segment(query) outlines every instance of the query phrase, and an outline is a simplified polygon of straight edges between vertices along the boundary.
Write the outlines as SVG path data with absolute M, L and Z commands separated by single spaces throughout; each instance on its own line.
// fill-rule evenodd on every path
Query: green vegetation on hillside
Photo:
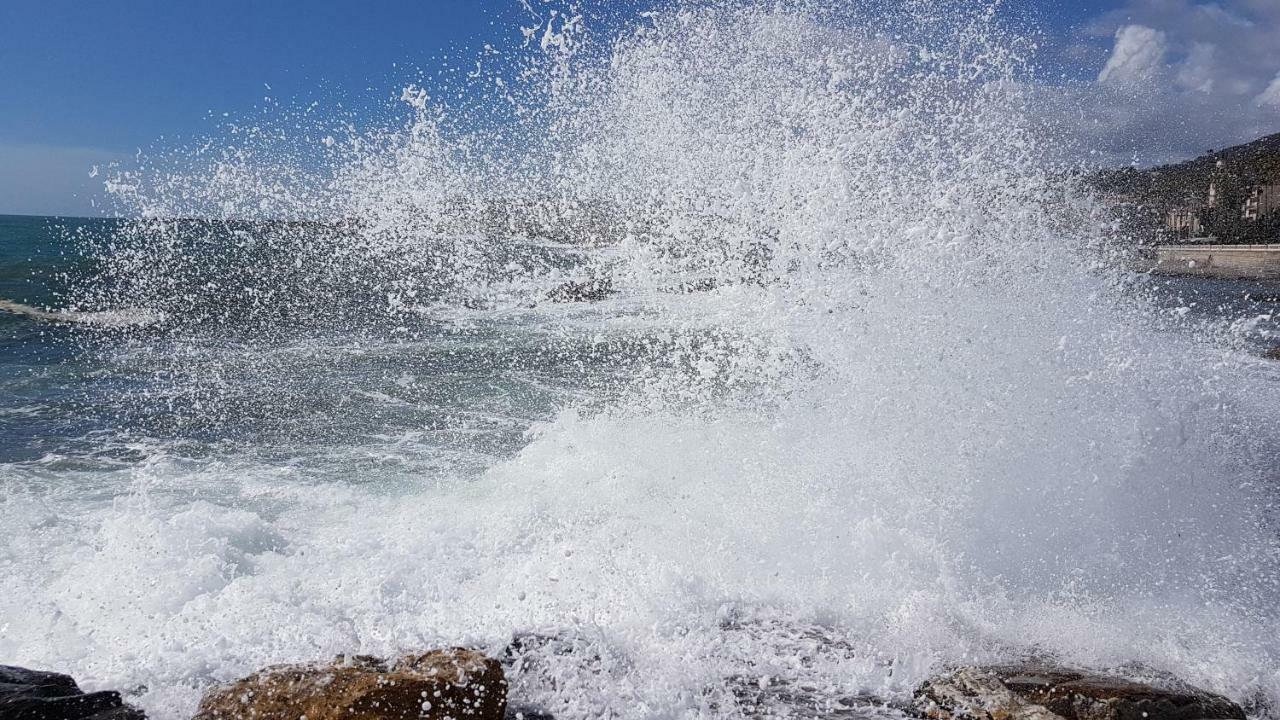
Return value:
M 1204 235 L 1215 236 L 1220 242 L 1241 243 L 1280 242 L 1280 211 L 1257 221 L 1242 218 L 1241 208 L 1251 187 L 1259 185 L 1280 184 L 1280 134 L 1273 134 L 1246 144 L 1208 153 L 1192 160 L 1145 169 L 1131 167 L 1101 171 L 1094 176 L 1093 184 L 1105 197 L 1128 206 L 1143 239 L 1158 239 L 1167 212 L 1179 208 L 1198 208 Z M 1218 200 L 1213 208 L 1209 207 L 1209 187 L 1213 182 Z

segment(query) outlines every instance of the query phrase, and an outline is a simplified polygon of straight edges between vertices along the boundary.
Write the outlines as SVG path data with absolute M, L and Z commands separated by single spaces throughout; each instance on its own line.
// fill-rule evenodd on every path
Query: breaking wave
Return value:
M 515 673 L 517 697 L 564 717 L 741 716 L 741 687 L 783 682 L 832 701 L 868 693 L 899 700 L 940 663 L 1042 656 L 1129 672 L 1172 672 L 1267 712 L 1280 700 L 1275 504 L 1280 384 L 1213 328 L 1187 328 L 1158 308 L 1116 260 L 1097 207 L 1035 114 L 1030 42 L 985 7 L 913 2 L 835 11 L 794 4 L 689 4 L 641 16 L 615 35 L 592 36 L 589 18 L 542 9 L 529 43 L 464 86 L 491 115 L 405 90 L 406 122 L 371 130 L 290 112 L 114 178 L 115 197 L 140 219 L 108 237 L 87 239 L 100 264 L 71 305 L 152 308 L 169 322 L 98 351 L 150 380 L 114 394 L 135 462 L 71 475 L 101 493 L 16 491 L 4 503 L 5 534 L 15 536 L 0 651 L 129 688 L 159 717 L 183 717 L 204 687 L 272 662 L 351 652 L 385 654 L 438 642 L 478 644 L 498 653 L 515 633 L 538 638 Z M 27 479 L 49 474 L 40 465 L 10 469 Z

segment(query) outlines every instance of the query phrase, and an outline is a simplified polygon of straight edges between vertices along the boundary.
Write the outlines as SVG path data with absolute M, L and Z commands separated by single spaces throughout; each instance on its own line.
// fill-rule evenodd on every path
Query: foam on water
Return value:
M 6 300 L 0 300 L 0 311 L 34 319 L 57 323 L 72 323 L 109 328 L 115 328 L 154 325 L 164 321 L 163 313 L 147 309 L 137 309 L 133 308 L 93 312 L 55 311 L 42 310 L 31 306 Z
M 6 467 L 0 658 L 72 671 L 93 686 L 127 687 L 160 718 L 185 716 L 206 686 L 273 662 L 471 642 L 499 653 L 514 633 L 543 632 L 513 671 L 517 698 L 565 717 L 738 716 L 734 688 L 783 682 L 829 700 L 868 692 L 899 700 L 941 663 L 1042 656 L 1133 673 L 1169 671 L 1271 714 L 1280 700 L 1276 517 L 1280 386 L 1222 332 L 1191 329 L 1157 309 L 1111 260 L 1091 198 L 1077 189 L 1037 121 L 1020 40 L 987 11 L 915 2 L 835 12 L 801 6 L 689 5 L 646 16 L 613 42 L 594 41 L 570 14 L 544 17 L 517 118 L 480 129 L 407 90 L 413 117 L 402 130 L 314 136 L 318 157 L 299 163 L 296 140 L 265 132 L 182 167 L 118 178 L 120 196 L 148 218 L 109 238 L 102 276 L 84 287 L 82 304 L 146 306 L 191 321 L 160 334 L 126 337 L 106 357 L 140 362 L 164 382 L 125 402 L 180 404 L 230 423 L 256 404 L 290 432 L 193 455 L 161 440 L 139 452 L 143 460 L 107 469 L 53 471 L 37 462 Z M 515 447 L 485 448 L 479 472 L 414 457 L 440 449 L 404 428 L 379 429 L 371 404 L 435 407 L 406 374 L 440 326 L 483 329 L 488 358 L 508 346 L 552 349 L 531 362 L 487 363 L 494 377 L 544 382 L 558 410 L 485 408 L 529 430 Z M 545 302 L 546 290 L 569 278 L 609 276 L 619 295 L 585 310 Z M 317 377 L 351 393 L 322 412 L 341 431 L 324 435 L 289 390 Z M 220 244 L 165 218 L 196 213 L 238 223 Z M 332 337 L 386 361 L 340 362 Z M 453 369 L 422 381 L 452 388 Z M 254 225 L 278 217 L 326 224 Z M 371 426 L 348 434 L 347 412 Z

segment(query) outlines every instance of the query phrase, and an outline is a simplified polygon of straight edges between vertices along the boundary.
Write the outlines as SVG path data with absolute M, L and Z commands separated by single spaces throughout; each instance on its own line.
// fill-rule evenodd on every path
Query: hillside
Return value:
M 1192 160 L 1145 169 L 1125 168 L 1099 171 L 1093 178 L 1093 184 L 1105 197 L 1133 208 L 1153 235 L 1161 227 L 1166 212 L 1178 208 L 1203 208 L 1204 234 L 1217 236 L 1222 242 L 1257 242 L 1276 241 L 1280 223 L 1280 213 L 1260 222 L 1249 222 L 1241 218 L 1239 209 L 1251 186 L 1280 183 L 1280 132 L 1245 144 L 1207 153 Z M 1208 209 L 1208 188 L 1213 181 L 1220 199 L 1216 208 Z

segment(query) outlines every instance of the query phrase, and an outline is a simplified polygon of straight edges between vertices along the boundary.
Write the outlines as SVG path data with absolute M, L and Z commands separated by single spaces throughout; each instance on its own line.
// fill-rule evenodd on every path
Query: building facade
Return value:
M 1202 210 L 1196 207 L 1180 207 L 1167 211 L 1165 218 L 1165 226 L 1167 231 L 1177 239 L 1187 239 L 1203 235 L 1203 226 L 1201 218 Z
M 1250 221 L 1258 221 L 1266 218 L 1280 210 L 1280 184 L 1254 186 L 1250 188 L 1243 205 L 1241 215 L 1243 219 Z

